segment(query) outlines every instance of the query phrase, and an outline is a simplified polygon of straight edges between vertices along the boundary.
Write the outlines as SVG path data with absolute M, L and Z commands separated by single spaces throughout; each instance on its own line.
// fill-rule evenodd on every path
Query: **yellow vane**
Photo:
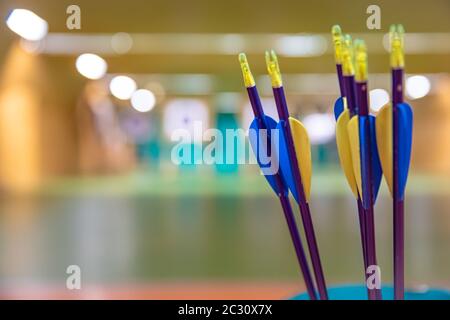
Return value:
M 346 34 L 343 39 L 344 39 L 343 43 L 342 58 L 343 74 L 347 76 L 353 75 L 355 74 L 354 65 L 354 55 L 353 50 L 352 39 L 350 35 Z
M 342 64 L 342 57 L 343 43 L 342 45 L 343 40 L 342 31 L 339 25 L 334 25 L 331 30 L 335 53 L 335 60 L 336 64 Z
M 359 82 L 364 82 L 368 80 L 368 68 L 367 49 L 364 41 L 356 38 L 355 43 L 355 80 Z
M 361 168 L 360 149 L 359 126 L 359 121 L 358 117 L 353 117 L 348 123 L 348 128 L 349 143 L 351 151 L 352 160 L 353 168 L 353 172 L 358 189 L 359 194 L 362 199 L 362 185 Z
M 393 138 L 392 111 L 392 108 L 390 104 L 386 104 L 381 108 L 376 117 L 376 133 L 377 147 L 379 152 L 380 160 L 382 166 L 383 174 L 390 190 L 391 194 L 393 194 L 393 158 L 392 154 L 393 146 L 392 148 Z
M 270 50 L 265 52 L 265 56 L 267 68 L 269 75 L 271 79 L 272 87 L 277 88 L 278 88 L 282 86 L 282 82 L 281 73 L 279 67 L 278 60 L 276 54 L 274 50 Z
M 348 128 L 348 124 L 350 120 L 350 114 L 348 109 L 345 109 L 341 114 L 338 119 L 336 123 L 336 138 L 337 148 L 341 166 L 344 172 L 345 176 L 353 194 L 354 194 L 357 199 L 358 196 L 358 190 L 353 170 L 353 166 L 351 150 L 349 138 Z
M 404 30 L 403 25 L 399 24 L 397 25 L 391 25 L 389 34 L 390 44 L 390 63 L 392 68 L 403 68 L 405 63 L 404 52 Z
M 311 182 L 312 170 L 311 149 L 310 144 L 309 137 L 306 129 L 301 122 L 296 119 L 292 117 L 289 117 L 289 121 L 292 132 L 292 136 L 294 141 L 294 147 L 298 162 L 299 167 L 306 200 L 310 199 Z
M 240 53 L 239 56 L 239 60 L 241 67 L 243 75 L 244 81 L 244 83 L 247 88 L 255 86 L 255 82 L 248 63 L 245 53 Z

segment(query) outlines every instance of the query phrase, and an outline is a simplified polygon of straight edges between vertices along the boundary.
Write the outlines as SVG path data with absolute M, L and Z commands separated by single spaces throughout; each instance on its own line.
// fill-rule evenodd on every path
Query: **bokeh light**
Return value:
M 46 21 L 37 15 L 33 12 L 29 10 L 23 9 L 14 9 L 7 18 L 6 23 L 9 28 L 14 32 L 23 38 L 27 40 L 33 41 L 37 41 L 43 39 L 47 35 L 48 29 L 48 25 Z
M 335 121 L 333 116 L 329 114 L 315 113 L 307 116 L 303 119 L 303 123 L 309 135 L 311 144 L 324 144 L 331 141 L 335 135 Z
M 132 95 L 136 90 L 137 86 L 135 81 L 131 78 L 127 76 L 115 76 L 111 81 L 109 86 L 111 94 L 115 97 L 121 100 L 125 100 L 130 99 Z
M 129 52 L 133 45 L 133 40 L 130 34 L 124 32 L 121 32 L 114 34 L 111 39 L 111 46 L 114 51 L 118 54 L 124 54 Z
M 413 99 L 417 99 L 421 98 L 425 96 L 429 93 L 431 88 L 431 84 L 428 78 L 424 76 L 420 75 L 416 75 L 414 76 L 408 77 L 406 81 L 406 93 L 409 98 Z
M 94 54 L 86 53 L 79 56 L 76 61 L 76 67 L 79 73 L 85 77 L 94 80 L 102 78 L 105 74 L 107 70 L 107 64 L 105 60 L 99 56 Z
M 153 109 L 155 105 L 156 101 L 155 95 L 150 91 L 146 89 L 139 89 L 132 94 L 131 99 L 131 104 L 134 109 L 140 112 L 147 112 Z
M 372 89 L 374 90 L 370 90 L 369 94 L 370 100 L 370 109 L 375 112 L 378 112 L 385 104 L 389 103 L 390 99 L 389 94 L 386 90 L 382 89 Z

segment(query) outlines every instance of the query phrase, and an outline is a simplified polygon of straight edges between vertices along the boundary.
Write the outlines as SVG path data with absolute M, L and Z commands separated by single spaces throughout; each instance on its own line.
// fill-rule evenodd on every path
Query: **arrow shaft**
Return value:
M 287 148 L 296 189 L 298 196 L 300 213 L 310 254 L 312 264 L 318 289 L 321 299 L 328 299 L 326 284 L 321 262 L 316 238 L 313 226 L 309 205 L 306 199 L 299 167 L 298 160 L 296 155 L 292 133 L 289 121 L 289 113 L 283 87 L 273 88 L 273 90 L 279 118 L 284 122 L 283 128 L 286 139 Z
M 352 117 L 358 113 L 357 110 L 356 98 L 355 91 L 355 79 L 353 75 L 349 76 L 343 76 L 344 80 L 344 84 L 345 90 L 346 95 L 345 96 L 347 101 L 347 105 L 350 113 L 350 117 Z
M 374 212 L 373 206 L 363 210 L 366 216 L 366 236 L 367 262 L 368 266 L 377 266 L 376 247 L 375 235 Z M 368 289 L 369 299 L 374 300 L 381 300 L 381 289 Z
M 264 113 L 261 102 L 259 96 L 256 86 L 252 86 L 254 87 L 246 87 L 252 109 L 254 114 L 255 118 L 259 119 L 263 119 L 264 117 Z M 265 124 L 261 123 L 261 125 L 263 125 L 267 128 Z
M 404 300 L 404 206 L 402 198 L 399 192 L 399 143 L 398 104 L 403 102 L 403 85 L 404 71 L 402 68 L 392 69 L 392 88 L 393 136 L 393 215 L 394 237 L 394 298 L 397 300 Z
M 309 204 L 306 202 L 300 202 L 299 207 L 301 214 L 302 222 L 304 226 L 305 234 L 308 246 L 310 253 L 311 260 L 320 297 L 323 300 L 327 300 L 328 296 L 325 279 L 321 263 L 320 254 L 319 256 L 318 246 L 314 231 L 313 224 L 311 216 Z
M 346 96 L 345 92 L 344 81 L 343 75 L 342 64 L 336 64 L 336 68 L 338 79 L 339 87 L 341 96 L 344 97 Z
M 393 203 L 394 209 L 393 221 L 394 225 L 394 235 L 393 233 L 394 241 L 394 299 L 399 300 L 404 300 L 404 227 L 404 201 L 400 200 Z
M 304 280 L 308 294 L 311 300 L 317 300 L 317 298 L 311 273 L 309 268 L 295 219 L 292 208 L 289 201 L 287 188 L 283 182 L 280 170 L 275 175 L 275 179 L 278 191 L 279 189 L 281 193 L 277 195 L 280 201 L 290 234 L 293 243 L 297 258 Z M 269 129 L 264 119 L 264 113 L 256 86 L 251 87 L 247 87 L 248 96 L 255 116 L 261 129 Z M 270 145 L 269 141 L 268 145 Z
M 315 291 L 313 281 L 301 240 L 291 205 L 289 199 L 287 195 L 280 195 L 279 197 L 283 210 L 293 244 L 295 249 L 298 262 L 304 278 L 306 288 L 309 296 L 311 300 L 317 300 Z
M 287 104 L 283 88 L 279 87 L 280 88 L 273 88 L 273 91 L 275 99 L 277 110 L 279 117 L 284 123 L 283 129 L 285 134 L 288 154 L 289 158 L 291 162 L 292 172 L 296 186 L 296 190 L 298 194 L 299 202 L 306 202 L 306 199 L 301 176 L 299 168 L 298 160 L 296 154 L 292 133 L 290 126 L 289 119 L 289 113 L 287 108 Z
M 372 165 L 372 158 L 373 156 L 371 150 L 370 127 L 368 115 L 369 114 L 367 89 L 368 85 L 366 81 L 362 82 L 356 82 L 355 87 L 356 99 L 358 115 L 364 119 L 360 124 L 364 126 L 364 130 L 359 130 L 364 132 L 364 136 L 360 137 L 361 140 L 360 145 L 365 147 L 360 149 L 362 189 L 363 199 L 363 205 L 365 214 L 365 228 L 367 262 L 368 266 L 377 265 L 375 233 L 374 214 L 373 188 Z M 381 291 L 378 289 L 373 290 L 369 290 L 369 299 L 381 299 Z M 367 206 L 364 206 L 365 201 L 367 202 Z
M 364 269 L 366 272 L 368 265 L 367 260 L 366 239 L 366 231 L 365 215 L 361 200 L 359 196 L 358 197 L 357 201 L 358 213 L 358 218 L 359 222 L 360 234 L 362 249 L 363 255 Z M 365 271 L 364 274 L 366 275 Z
M 354 95 L 355 97 L 355 81 L 354 76 L 342 76 L 342 64 L 339 72 L 339 68 L 337 69 L 338 73 L 339 84 L 341 89 L 341 94 L 346 97 L 347 102 L 347 106 L 350 113 L 350 117 L 356 116 L 356 109 L 357 111 Z M 360 230 L 362 249 L 363 253 L 364 269 L 364 274 L 366 278 L 366 272 L 368 265 L 367 257 L 366 238 L 366 228 L 365 215 L 360 196 L 358 193 L 357 203 L 358 211 L 358 215 Z M 343 88 L 341 88 L 341 81 L 342 85 Z
M 367 135 L 359 138 L 364 140 L 364 144 L 368 147 L 364 148 L 361 148 L 361 152 L 366 154 L 361 154 L 361 163 L 363 196 L 368 200 L 368 207 L 363 207 L 363 211 L 365 223 L 365 233 L 366 255 L 367 262 L 366 271 L 367 273 L 367 267 L 377 265 L 375 233 L 374 214 L 374 208 L 372 192 L 371 158 L 370 137 Z M 379 289 L 372 289 L 368 291 L 369 295 L 369 299 L 373 300 L 381 298 L 381 293 Z M 368 128 L 369 124 L 367 117 L 362 123 L 366 128 L 365 133 L 369 132 Z

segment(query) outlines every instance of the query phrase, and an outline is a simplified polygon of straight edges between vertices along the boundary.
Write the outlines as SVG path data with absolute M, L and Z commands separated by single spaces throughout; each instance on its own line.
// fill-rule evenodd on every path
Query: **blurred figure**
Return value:
M 132 168 L 135 164 L 134 147 L 128 144 L 125 135 L 120 127 L 115 108 L 110 99 L 106 87 L 102 81 L 95 82 L 87 82 L 77 106 L 77 119 L 79 139 L 79 153 L 80 169 L 82 173 L 87 174 L 119 172 Z

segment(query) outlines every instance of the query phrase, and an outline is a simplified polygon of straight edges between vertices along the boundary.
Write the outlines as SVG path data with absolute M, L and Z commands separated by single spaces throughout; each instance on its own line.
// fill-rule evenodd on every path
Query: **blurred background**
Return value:
M 386 34 L 391 23 L 402 23 L 406 29 L 406 92 L 415 114 L 412 168 L 407 191 L 406 218 L 406 282 L 409 287 L 420 290 L 428 286 L 450 287 L 450 6 L 449 0 L 417 1 L 271 1 L 97 1 L 1 0 L 0 7 L 0 107 L 0 298 L 154 298 L 239 298 L 284 299 L 304 289 L 280 206 L 255 164 L 177 165 L 171 161 L 172 133 L 181 128 L 192 132 L 196 120 L 202 122 L 202 129 L 247 129 L 252 117 L 237 59 L 238 52 L 246 51 L 268 114 L 276 115 L 264 61 L 263 51 L 273 47 L 278 53 L 291 113 L 306 123 L 313 145 L 313 191 L 311 207 L 326 277 L 329 285 L 363 282 L 363 269 L 355 202 L 339 167 L 334 136 L 333 102 L 339 95 L 329 28 L 338 22 L 345 31 L 368 42 L 371 108 L 374 113 L 389 100 L 390 82 Z M 392 222 L 390 197 L 384 182 L 376 208 L 377 247 L 383 282 L 392 282 Z M 81 269 L 82 290 L 66 289 L 67 266 L 78 265 Z M 366 8 L 373 3 L 381 7 L 381 30 L 368 30 Z M 198 136 L 188 146 L 200 152 L 209 142 Z M 71 5 L 80 7 L 81 30 L 70 17 L 78 10 Z M 24 11 L 9 12 L 17 8 L 32 10 L 37 16 Z

